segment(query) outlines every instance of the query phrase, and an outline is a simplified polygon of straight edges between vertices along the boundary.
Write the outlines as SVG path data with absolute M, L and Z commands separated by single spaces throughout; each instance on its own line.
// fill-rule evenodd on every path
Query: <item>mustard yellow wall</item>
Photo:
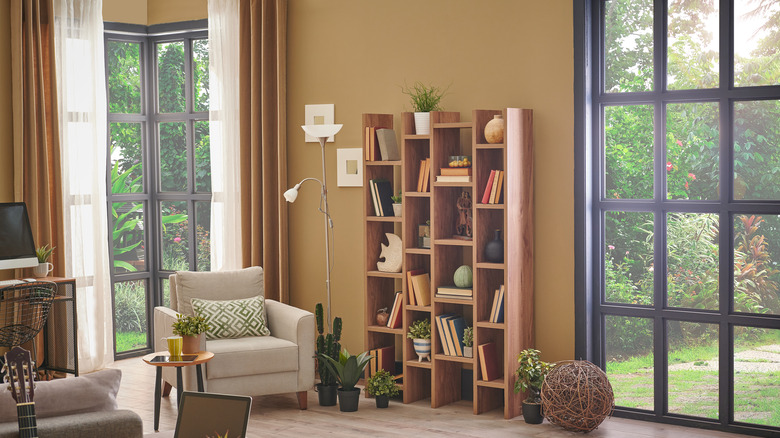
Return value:
M 103 16 L 105 21 L 135 24 L 148 25 L 203 19 L 207 17 L 207 10 L 208 0 L 103 0 Z
M 103 15 L 104 21 L 125 23 L 132 24 L 147 25 L 147 0 L 103 0 Z
M 327 147 L 330 205 L 335 225 L 335 266 L 332 274 L 333 314 L 344 317 L 345 344 L 352 352 L 363 349 L 362 205 L 361 188 L 337 188 L 335 173 L 337 148 L 361 147 L 361 114 L 365 112 L 395 113 L 395 124 L 400 127 L 399 112 L 411 109 L 399 86 L 416 80 L 452 87 L 443 101 L 446 111 L 460 111 L 463 120 L 470 120 L 472 109 L 516 106 L 535 109 L 535 284 L 536 344 L 548 361 L 574 357 L 573 255 L 573 81 L 572 4 L 570 0 L 496 0 L 487 2 L 468 0 L 398 0 L 376 1 L 352 0 L 294 0 L 289 2 L 287 87 L 288 93 L 288 182 L 290 187 L 305 177 L 321 175 L 319 145 L 305 142 L 299 125 L 303 124 L 305 104 L 334 103 L 336 121 L 345 127 Z M 296 203 L 289 206 L 291 293 L 293 305 L 312 310 L 317 302 L 324 301 L 324 234 L 316 187 L 304 186 Z

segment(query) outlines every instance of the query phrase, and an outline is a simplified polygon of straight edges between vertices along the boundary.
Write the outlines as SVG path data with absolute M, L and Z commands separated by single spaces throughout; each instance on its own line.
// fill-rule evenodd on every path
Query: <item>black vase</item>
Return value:
M 338 389 L 338 395 L 339 407 L 341 412 L 354 412 L 358 410 L 358 406 L 360 395 L 360 389 L 356 388 L 351 390 Z
M 522 407 L 523 417 L 526 423 L 531 424 L 541 424 L 543 421 L 542 407 L 541 403 L 528 403 L 523 400 Z
M 389 404 L 389 396 L 383 395 L 385 396 L 377 396 L 375 397 L 376 401 L 376 407 L 379 408 L 388 408 Z
M 322 406 L 335 406 L 337 401 L 337 395 L 338 385 L 324 385 L 320 383 L 316 385 L 316 392 L 318 393 L 319 405 Z
M 501 229 L 495 230 L 494 239 L 490 241 L 485 245 L 484 252 L 484 257 L 487 262 L 498 263 L 503 263 L 504 255 L 504 245 L 503 241 L 501 237 Z

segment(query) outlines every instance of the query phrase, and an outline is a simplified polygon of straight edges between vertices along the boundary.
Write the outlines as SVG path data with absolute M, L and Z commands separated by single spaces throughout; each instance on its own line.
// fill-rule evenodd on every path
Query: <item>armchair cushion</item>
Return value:
M 176 304 L 173 309 L 185 315 L 194 315 L 191 302 L 192 297 L 211 300 L 218 298 L 224 300 L 230 300 L 255 297 L 259 295 L 264 297 L 263 271 L 261 267 L 253 267 L 234 271 L 200 272 L 180 271 L 176 273 L 177 280 L 175 289 L 176 299 Z
M 270 335 L 264 316 L 264 299 L 261 295 L 251 298 L 232 300 L 207 300 L 199 298 L 192 298 L 191 301 L 194 312 L 199 316 L 205 318 L 210 327 L 206 332 L 207 340 L 234 338 L 239 338 L 247 336 L 266 336 Z
M 208 380 L 232 377 L 276 373 L 299 370 L 298 359 L 299 349 L 297 345 L 290 341 L 270 336 L 262 337 L 246 337 L 238 339 L 223 339 L 207 341 L 206 349 L 214 353 L 214 358 L 206 365 L 206 376 Z

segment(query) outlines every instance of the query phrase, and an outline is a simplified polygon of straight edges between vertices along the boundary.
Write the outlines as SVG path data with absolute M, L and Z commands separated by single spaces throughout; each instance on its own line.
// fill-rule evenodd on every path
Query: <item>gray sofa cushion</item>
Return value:
M 116 397 L 121 379 L 121 369 L 105 369 L 100 371 L 76 377 L 57 379 L 45 382 L 36 382 L 34 397 L 36 415 L 38 419 L 89 412 L 114 410 L 117 408 Z M 0 422 L 12 422 L 16 423 L 17 415 L 16 403 L 9 394 L 0 397 Z
M 298 346 L 290 341 L 270 336 L 248 337 L 234 339 L 228 339 L 210 340 L 206 342 L 207 350 L 214 353 L 214 358 L 207 363 L 206 368 L 207 379 L 216 379 L 220 378 L 274 373 L 298 370 Z
M 143 420 L 135 413 L 128 410 L 113 410 L 39 419 L 37 422 L 38 438 L 137 438 L 143 436 Z M 19 438 L 18 424 L 15 419 L 13 422 L 0 423 L 0 438 Z

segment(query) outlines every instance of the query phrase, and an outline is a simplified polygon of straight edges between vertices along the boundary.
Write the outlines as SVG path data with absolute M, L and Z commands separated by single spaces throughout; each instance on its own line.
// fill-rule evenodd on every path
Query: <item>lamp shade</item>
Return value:
M 290 190 L 285 191 L 283 195 L 286 201 L 292 203 L 297 199 L 298 194 L 298 190 L 299 184 L 294 187 L 289 189 Z
M 344 124 L 322 124 L 320 125 L 303 125 L 301 126 L 305 133 L 313 137 L 320 138 L 327 138 L 332 136 L 339 132 L 343 125 Z

